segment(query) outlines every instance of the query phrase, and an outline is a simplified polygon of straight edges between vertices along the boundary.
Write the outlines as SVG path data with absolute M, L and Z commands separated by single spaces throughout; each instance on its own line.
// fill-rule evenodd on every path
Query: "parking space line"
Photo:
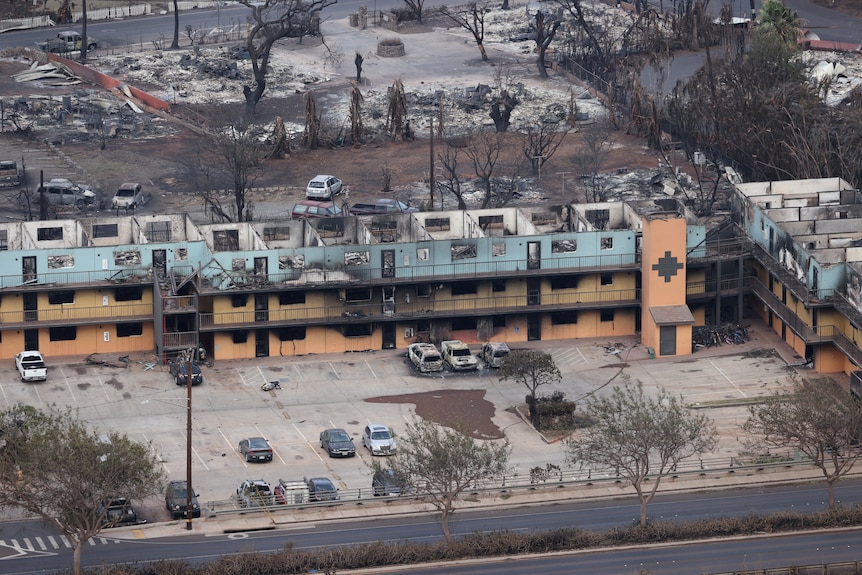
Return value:
M 78 403 L 77 398 L 76 398 L 69 382 L 68 378 L 63 371 L 62 368 L 60 368 L 64 381 L 66 385 L 69 390 L 71 396 L 74 403 Z M 42 401 L 41 398 L 40 396 L 40 401 Z M 38 391 L 37 389 L 37 393 L 38 395 Z
M 720 375 L 726 379 L 728 383 L 729 383 L 741 394 L 743 398 L 747 398 L 747 395 L 734 383 L 732 379 L 727 376 L 713 361 L 712 359 L 709 359 L 709 363 L 717 370 Z
M 233 446 L 231 442 L 226 436 L 223 431 L 221 427 L 217 427 L 219 432 L 225 440 L 231 452 L 238 456 L 238 457 L 242 462 L 244 467 L 248 467 L 248 462 L 245 461 L 245 458 L 241 457 L 238 452 Z
M 333 362 L 328 362 L 329 365 L 332 370 L 338 380 L 341 380 L 340 374 L 338 372 L 335 368 Z
M 375 379 L 379 379 L 371 366 L 366 359 L 364 362 L 368 368 L 372 375 Z
M 105 395 L 106 400 L 110 400 L 111 398 L 107 390 L 108 385 L 107 387 L 103 378 L 97 374 L 98 381 Z
M 286 465 L 286 461 L 282 458 L 273 445 L 270 442 L 270 447 L 275 455 L 276 455 L 281 462 Z M 260 437 L 265 437 L 265 435 L 255 424 L 255 429 L 258 433 Z M 268 443 L 269 442 L 269 438 L 266 438 Z
M 294 363 L 293 366 L 294 369 L 297 373 L 300 380 L 301 381 L 305 381 L 305 379 L 301 371 L 296 363 Z
M 198 453 L 194 447 L 192 445 L 192 452 L 197 458 L 201 464 L 202 464 L 206 471 L 209 471 L 209 467 L 206 464 L 204 460 Z M 185 433 L 182 433 L 183 437 L 187 441 Z
M 9 400 L 7 394 L 6 396 L 5 388 L 1 383 L 0 385 L 0 392 L 2 392 L 3 399 L 5 404 L 9 407 L 11 407 Z

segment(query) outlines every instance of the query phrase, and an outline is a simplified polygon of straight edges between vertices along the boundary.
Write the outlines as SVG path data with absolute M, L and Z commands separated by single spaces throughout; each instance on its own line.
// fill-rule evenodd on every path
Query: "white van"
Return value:
M 306 190 L 307 198 L 311 200 L 329 200 L 334 196 L 342 192 L 342 183 L 340 179 L 330 175 L 318 175 L 309 181 Z

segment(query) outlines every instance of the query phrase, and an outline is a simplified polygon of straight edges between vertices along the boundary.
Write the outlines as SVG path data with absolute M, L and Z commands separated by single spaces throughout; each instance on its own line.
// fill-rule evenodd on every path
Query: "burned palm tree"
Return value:
M 312 91 L 307 91 L 304 96 L 305 106 L 305 128 L 303 138 L 303 146 L 307 148 L 315 148 L 319 143 L 319 139 L 321 128 L 321 119 L 317 112 L 315 100 Z
M 406 96 L 403 85 L 400 79 L 395 79 L 389 90 L 389 101 L 387 121 L 386 127 L 389 132 L 391 140 L 395 140 L 400 133 L 404 137 L 405 120 L 407 115 L 407 109 Z
M 350 81 L 350 111 L 351 135 L 354 146 L 358 146 L 361 142 L 364 129 L 362 120 L 361 109 L 363 98 L 355 81 Z

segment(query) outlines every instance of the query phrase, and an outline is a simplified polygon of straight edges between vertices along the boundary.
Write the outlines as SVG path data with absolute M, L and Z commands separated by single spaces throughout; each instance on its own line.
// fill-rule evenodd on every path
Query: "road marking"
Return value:
M 378 378 L 376 374 L 371 366 L 368 361 L 369 360 L 364 360 L 364 362 L 368 368 L 372 375 L 375 379 L 379 379 Z
M 726 379 L 728 383 L 729 383 L 740 393 L 743 398 L 747 398 L 748 396 L 734 383 L 732 379 L 725 374 L 713 361 L 712 359 L 709 359 L 709 363 L 717 370 L 720 375 Z
M 41 537 L 35 537 L 35 542 L 39 545 L 40 549 L 44 551 L 48 549 L 47 545 L 45 543 Z
M 341 380 L 341 378 L 333 363 L 334 362 L 328 362 L 329 365 L 336 378 L 339 380 Z

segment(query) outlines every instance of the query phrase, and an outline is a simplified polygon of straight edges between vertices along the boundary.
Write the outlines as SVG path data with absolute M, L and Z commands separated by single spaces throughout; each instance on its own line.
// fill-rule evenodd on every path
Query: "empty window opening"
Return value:
M 94 224 L 92 229 L 92 233 L 94 238 L 113 238 L 118 237 L 118 224 Z
M 477 286 L 476 282 L 457 282 L 452 284 L 451 285 L 451 294 L 454 296 L 458 295 L 477 294 Z
M 114 289 L 114 297 L 115 301 L 139 301 L 143 299 L 143 287 L 119 287 Z
M 284 327 L 277 330 L 277 334 L 280 341 L 285 341 L 304 340 L 306 337 L 306 326 L 295 326 L 293 327 Z
M 344 294 L 344 298 L 346 302 L 364 302 L 371 301 L 372 295 L 371 288 L 351 288 L 349 289 L 345 289 Z
M 557 311 L 551 314 L 552 324 L 554 325 L 577 324 L 578 320 L 578 310 L 570 310 L 568 311 Z
M 468 317 L 463 317 L 453 318 L 451 321 L 451 331 L 470 330 L 475 330 L 477 327 L 477 318 L 474 316 L 470 316 Z
M 139 322 L 135 322 L 133 323 L 118 323 L 116 326 L 117 337 L 126 337 L 141 336 L 143 333 L 143 323 Z
M 58 291 L 56 292 L 49 292 L 48 296 L 48 300 L 49 304 L 55 305 L 62 304 L 69 304 L 74 303 L 75 299 L 75 291 Z
M 304 304 L 306 301 L 306 292 L 302 291 L 288 291 L 284 292 L 279 292 L 279 305 L 287 305 Z
M 50 341 L 74 341 L 76 338 L 76 326 L 63 326 L 59 327 L 53 327 L 49 328 L 49 337 Z
M 48 241 L 63 240 L 63 227 L 40 227 L 37 231 L 37 241 Z
M 345 337 L 366 337 L 372 335 L 372 324 L 347 324 L 343 326 L 343 332 Z
M 237 308 L 246 307 L 248 299 L 248 294 L 232 294 L 231 298 L 232 300 L 232 307 Z
M 579 276 L 573 275 L 565 275 L 561 276 L 555 276 L 551 278 L 551 290 L 570 289 L 576 289 L 579 284 Z
M 614 322 L 614 316 L 615 310 L 611 309 L 600 310 L 600 322 Z
M 506 279 L 493 279 L 492 282 L 492 292 L 506 292 Z
M 605 286 L 608 285 L 613 285 L 613 274 L 611 273 L 601 273 L 600 280 L 601 285 Z

